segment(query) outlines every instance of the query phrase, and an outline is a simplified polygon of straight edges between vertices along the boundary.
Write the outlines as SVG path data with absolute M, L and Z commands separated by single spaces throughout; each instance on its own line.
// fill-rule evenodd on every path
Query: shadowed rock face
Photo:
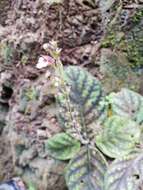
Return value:
M 12 94 L 13 93 L 11 80 L 12 76 L 10 73 L 4 72 L 2 73 L 1 71 L 0 76 L 0 136 L 2 132 L 4 127 L 6 124 L 6 117 L 9 110 L 9 99 L 11 98 Z
M 12 87 L 12 74 L 7 72 L 0 72 L 0 182 L 3 181 L 4 181 L 12 177 L 13 170 L 12 155 L 9 142 L 8 141 L 4 134 L 3 136 L 3 131 L 6 125 L 6 119 L 9 109 L 9 100 L 11 97 L 13 92 Z

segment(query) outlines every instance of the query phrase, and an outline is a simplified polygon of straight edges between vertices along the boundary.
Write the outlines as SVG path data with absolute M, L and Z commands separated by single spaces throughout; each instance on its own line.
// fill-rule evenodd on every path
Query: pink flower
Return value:
M 46 67 L 55 63 L 55 61 L 52 57 L 45 55 L 41 55 L 43 56 L 39 57 L 38 64 L 37 62 L 36 68 L 41 69 Z

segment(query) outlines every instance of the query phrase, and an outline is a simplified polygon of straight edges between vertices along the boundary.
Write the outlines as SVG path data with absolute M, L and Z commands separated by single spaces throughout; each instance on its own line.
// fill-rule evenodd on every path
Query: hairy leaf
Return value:
M 143 178 L 143 152 L 139 153 L 141 154 L 133 154 L 124 158 L 118 159 L 113 162 L 109 167 L 107 172 L 105 176 L 104 186 L 104 190 L 141 190 L 142 186 Z
M 80 142 L 79 142 L 67 134 L 65 133 L 61 133 L 57 134 L 51 138 L 47 140 L 47 142 L 45 144 L 46 148 L 51 156 L 52 156 L 57 159 L 62 160 L 67 160 L 73 157 L 80 149 Z
M 143 122 L 143 97 L 139 94 L 130 90 L 126 89 L 122 89 L 121 91 L 117 93 L 112 96 L 111 106 L 112 106 L 113 113 L 121 116 L 130 118 L 136 121 L 137 123 L 142 124 Z
M 90 125 L 96 120 L 100 121 L 104 120 L 106 113 L 106 106 L 101 104 L 100 103 L 103 97 L 103 94 L 100 83 L 96 78 L 91 75 L 86 71 L 85 70 L 78 67 L 71 66 L 66 68 L 65 71 L 65 79 L 68 91 L 69 91 L 68 97 L 68 101 L 66 98 L 67 98 L 65 93 L 66 92 L 61 89 L 60 95 L 58 95 L 57 100 L 58 103 L 60 108 L 59 118 L 62 125 L 66 129 L 74 130 L 74 134 L 75 133 L 79 135 L 82 131 L 87 132 L 86 128 L 90 123 Z M 91 132 L 89 129 L 88 132 L 90 131 L 91 134 Z
M 67 168 L 66 169 L 66 182 L 69 189 L 70 190 L 102 190 L 104 178 L 104 175 L 107 168 L 107 166 L 106 162 L 104 158 L 98 150 L 89 149 L 88 147 L 85 147 L 81 149 L 81 150 L 70 162 Z
M 135 148 L 136 143 L 139 143 L 140 137 L 140 130 L 138 125 L 133 121 L 127 118 L 122 118 L 118 116 L 111 116 L 105 123 L 105 125 L 102 132 L 96 138 L 96 143 L 98 147 L 103 153 L 112 158 L 116 158 L 121 157 L 128 154 L 129 153 Z

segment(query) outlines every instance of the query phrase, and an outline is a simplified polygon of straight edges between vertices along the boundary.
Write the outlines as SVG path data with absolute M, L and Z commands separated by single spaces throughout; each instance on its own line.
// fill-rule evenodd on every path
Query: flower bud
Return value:
M 46 52 L 49 48 L 49 45 L 50 44 L 46 43 L 44 45 L 43 43 L 43 48 Z

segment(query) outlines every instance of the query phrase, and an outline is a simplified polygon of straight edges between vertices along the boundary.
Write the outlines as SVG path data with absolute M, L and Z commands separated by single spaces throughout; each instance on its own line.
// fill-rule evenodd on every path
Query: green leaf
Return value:
M 131 152 L 131 151 L 135 149 L 136 142 L 137 143 L 139 143 L 140 137 L 140 130 L 138 125 L 133 121 L 127 118 L 122 118 L 118 116 L 112 116 L 106 121 L 102 132 L 96 137 L 96 143 L 98 147 L 103 153 L 112 158 L 116 158 L 124 156 Z
M 143 97 L 139 94 L 133 91 L 126 89 L 122 89 L 121 91 L 113 95 L 112 98 L 111 104 L 113 113 L 120 116 L 127 117 L 136 121 L 137 123 L 142 124 L 143 124 Z
M 107 165 L 105 160 L 103 156 L 98 150 L 89 149 L 88 147 L 83 147 L 79 153 L 71 160 L 67 168 L 66 169 L 66 174 L 65 176 L 67 185 L 69 190 L 102 190 L 104 178 L 104 175 L 107 169 Z
M 65 133 L 60 133 L 58 134 L 57 134 L 46 141 L 45 146 L 48 151 L 49 154 L 55 158 L 61 160 L 68 160 L 74 156 L 80 149 L 80 142 L 79 142 L 67 134 Z
M 81 132 L 87 135 L 86 133 L 87 133 L 86 127 L 89 125 L 93 125 L 94 122 L 95 124 L 95 120 L 101 122 L 105 119 L 106 113 L 106 106 L 100 103 L 103 98 L 103 93 L 102 91 L 100 82 L 94 77 L 86 71 L 85 70 L 78 67 L 72 66 L 70 66 L 65 69 L 65 79 L 67 87 L 69 91 L 68 96 L 69 98 L 67 102 L 65 92 L 66 91 L 61 88 L 60 89 L 60 95 L 57 96 L 57 101 L 60 110 L 59 115 L 61 125 L 62 125 L 68 132 L 70 128 L 70 133 L 75 133 L 79 135 Z M 88 126 L 88 133 L 93 134 L 93 131 Z
M 141 154 L 135 154 L 135 153 L 129 156 L 125 157 L 124 158 L 115 160 L 109 167 L 107 172 L 105 176 L 104 186 L 104 190 L 140 190 L 142 189 L 143 175 L 143 152 L 139 153 Z

